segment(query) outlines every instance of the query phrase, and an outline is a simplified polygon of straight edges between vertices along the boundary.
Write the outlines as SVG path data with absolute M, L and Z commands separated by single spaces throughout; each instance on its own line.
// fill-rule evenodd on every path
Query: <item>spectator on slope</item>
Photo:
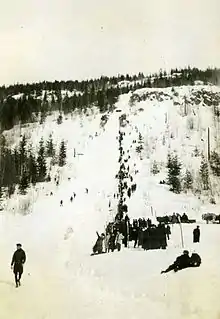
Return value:
M 135 224 L 132 229 L 132 238 L 134 241 L 134 248 L 135 248 L 138 242 L 138 228 Z
M 183 269 L 191 267 L 199 267 L 201 263 L 201 258 L 198 254 L 194 253 L 193 253 L 191 257 L 189 257 L 189 252 L 186 250 L 184 250 L 182 255 L 177 257 L 176 261 L 171 265 L 164 271 L 161 271 L 161 274 L 166 273 L 172 270 L 173 270 L 176 272 Z
M 181 222 L 184 223 L 188 223 L 188 219 L 189 220 L 187 215 L 185 214 L 187 213 L 184 213 L 181 218 Z
M 169 225 L 167 225 L 166 230 L 167 239 L 169 240 L 171 234 L 171 230 Z
M 71 203 L 73 201 L 73 197 L 71 195 L 70 199 Z
M 160 223 L 157 227 L 157 234 L 159 242 L 160 248 L 165 249 L 166 249 L 167 245 L 166 234 L 166 229 L 164 223 Z
M 21 244 L 17 244 L 17 249 L 14 253 L 12 258 L 11 267 L 12 268 L 14 272 L 15 278 L 16 287 L 20 286 L 20 282 L 23 271 L 23 264 L 25 263 L 26 259 L 26 255 L 23 249 L 21 248 L 22 246 Z
M 199 267 L 201 263 L 201 258 L 197 253 L 193 252 L 191 256 L 191 262 L 190 260 L 191 267 Z
M 198 243 L 200 240 L 200 230 L 198 225 L 193 231 L 193 241 L 194 243 Z
M 124 238 L 124 237 L 118 230 L 117 232 L 115 242 L 116 247 L 119 252 L 121 249 L 122 242 Z
M 97 233 L 99 232 L 96 232 L 98 237 L 96 242 L 93 248 L 93 254 L 97 254 L 95 253 L 99 254 L 103 253 L 103 242 L 105 238 L 105 234 L 103 233 L 102 232 L 101 236 Z
M 105 247 L 104 248 L 106 253 L 109 252 L 110 249 L 109 244 L 110 239 L 111 235 L 109 232 L 107 232 L 105 237 L 104 244 Z
M 151 219 L 149 217 L 147 220 L 147 227 L 151 227 L 152 223 Z
M 88 188 L 85 189 L 87 194 L 88 194 Z
M 60 201 L 60 206 L 63 206 L 63 200 Z
M 113 253 L 116 247 L 115 244 L 116 238 L 116 234 L 113 230 L 110 234 L 110 237 L 108 242 L 109 250 L 110 252 L 110 249 Z

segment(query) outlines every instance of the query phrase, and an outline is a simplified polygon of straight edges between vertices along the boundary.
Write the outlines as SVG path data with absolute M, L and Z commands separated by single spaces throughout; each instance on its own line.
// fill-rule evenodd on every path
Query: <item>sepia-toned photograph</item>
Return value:
M 6 0 L 1 0 L 0 21 L 0 262 L 0 319 L 220 319 L 220 62 L 220 0 Z

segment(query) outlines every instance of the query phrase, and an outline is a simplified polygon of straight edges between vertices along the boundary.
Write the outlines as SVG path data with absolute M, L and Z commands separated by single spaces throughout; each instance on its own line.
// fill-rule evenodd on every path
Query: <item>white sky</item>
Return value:
M 151 72 L 164 68 L 193 65 L 203 68 L 210 66 L 220 66 L 220 0 L 89 0 L 0 0 L 1 7 L 0 14 L 0 84 L 6 84 L 18 82 L 29 82 L 43 80 L 80 79 L 100 76 L 101 74 L 110 75 L 121 73 Z

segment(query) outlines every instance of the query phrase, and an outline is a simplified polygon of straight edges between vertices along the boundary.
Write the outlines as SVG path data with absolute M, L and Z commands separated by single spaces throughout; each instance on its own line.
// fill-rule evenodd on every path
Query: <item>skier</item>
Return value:
M 71 195 L 70 199 L 71 203 L 73 201 L 73 197 Z
M 25 263 L 26 259 L 26 255 L 23 249 L 21 248 L 22 246 L 19 242 L 17 245 L 17 249 L 14 253 L 12 259 L 11 265 L 11 269 L 13 269 L 15 277 L 15 279 L 16 287 L 20 286 L 20 282 L 23 271 L 23 264 Z
M 193 241 L 194 243 L 198 243 L 200 240 L 200 230 L 198 225 L 197 228 L 196 227 L 193 231 Z
M 63 200 L 60 201 L 60 206 L 63 206 Z

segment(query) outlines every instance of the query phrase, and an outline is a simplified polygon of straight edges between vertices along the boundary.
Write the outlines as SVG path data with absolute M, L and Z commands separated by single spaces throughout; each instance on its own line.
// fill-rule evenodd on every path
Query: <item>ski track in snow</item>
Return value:
M 0 216 L 0 231 L 1 235 L 0 246 L 1 256 L 0 279 L 0 319 L 16 318 L 21 319 L 68 319 L 73 318 L 86 319 L 135 318 L 174 319 L 220 319 L 220 308 L 218 300 L 220 292 L 219 270 L 220 266 L 219 244 L 220 238 L 219 225 L 206 225 L 201 223 L 201 243 L 192 245 L 192 232 L 195 225 L 183 225 L 185 247 L 191 252 L 195 249 L 202 257 L 201 268 L 184 270 L 177 273 L 160 274 L 161 270 L 166 268 L 182 252 L 179 225 L 172 226 L 172 234 L 167 250 L 158 250 L 146 251 L 132 248 L 132 242 L 130 248 L 117 252 L 90 257 L 90 253 L 96 238 L 96 230 L 102 232 L 106 223 L 112 219 L 116 212 L 117 200 L 113 198 L 113 193 L 117 192 L 117 181 L 115 177 L 119 167 L 118 160 L 118 143 L 119 117 L 122 113 L 112 112 L 104 130 L 99 128 L 100 114 L 82 118 L 82 122 L 69 118 L 58 126 L 52 119 L 43 125 L 36 127 L 32 133 L 32 140 L 36 145 L 42 136 L 48 137 L 51 131 L 57 143 L 62 138 L 68 140 L 68 163 L 60 172 L 61 179 L 59 187 L 54 186 L 54 182 L 44 184 L 44 189 L 30 192 L 34 202 L 29 215 L 22 216 L 17 213 L 19 206 L 19 198 L 13 198 Z M 123 141 L 125 151 L 130 150 L 131 159 L 127 162 L 133 172 L 136 168 L 140 172 L 134 176 L 134 181 L 137 185 L 137 190 L 128 201 L 130 218 L 149 217 L 155 219 L 150 210 L 152 205 L 154 214 L 161 215 L 168 213 L 189 211 L 189 217 L 201 219 L 201 213 L 211 210 L 218 212 L 218 205 L 214 206 L 201 201 L 192 195 L 181 194 L 176 195 L 168 191 L 167 187 L 158 183 L 160 179 L 165 178 L 165 170 L 155 176 L 150 176 L 150 166 L 153 160 L 165 162 L 168 148 L 177 149 L 180 159 L 194 168 L 198 167 L 198 160 L 189 155 L 195 144 L 204 149 L 201 139 L 201 134 L 204 138 L 203 126 L 211 125 L 212 119 L 209 110 L 197 109 L 199 113 L 195 120 L 200 127 L 199 131 L 192 132 L 190 141 L 186 140 L 187 118 L 178 117 L 177 108 L 168 100 L 162 103 L 148 101 L 137 103 L 132 107 L 128 105 L 131 94 L 122 95 L 117 105 L 127 116 L 129 122 L 125 130 L 126 134 Z M 27 254 L 27 262 L 24 269 L 21 288 L 15 289 L 10 264 L 14 247 L 17 242 L 21 242 Z M 130 149 L 133 139 L 138 139 L 138 132 L 142 133 L 146 147 L 143 154 L 144 160 L 140 160 L 135 151 L 136 144 Z M 189 94 L 190 87 L 179 88 L 180 95 Z M 73 158 L 73 147 L 83 154 Z M 71 204 L 69 199 L 74 191 L 77 195 Z M 11 132 L 12 140 L 16 142 L 16 132 Z M 166 144 L 162 144 L 163 136 L 167 131 Z M 171 131 L 176 136 L 173 140 L 169 138 Z M 107 207 L 110 198 L 112 211 Z M 52 189 L 54 196 L 46 196 Z M 167 112 L 168 123 L 163 122 Z M 64 203 L 63 208 L 59 205 L 62 198 Z M 144 108 L 144 112 L 137 112 L 140 107 Z M 89 193 L 84 193 L 87 186 Z M 12 214 L 12 206 L 16 213 Z M 142 89 L 139 94 L 147 91 Z M 170 92 L 171 88 L 163 91 Z

